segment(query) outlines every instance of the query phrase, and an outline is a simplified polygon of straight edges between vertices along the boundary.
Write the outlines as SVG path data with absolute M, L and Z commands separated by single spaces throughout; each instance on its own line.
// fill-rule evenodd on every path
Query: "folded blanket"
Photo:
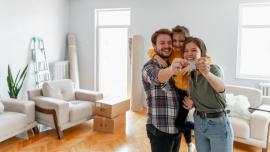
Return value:
M 227 106 L 226 110 L 228 110 L 230 111 L 229 116 L 238 117 L 244 119 L 249 120 L 251 116 L 251 114 L 248 109 L 250 106 L 250 104 L 247 97 L 242 95 L 239 95 L 235 96 L 232 94 L 226 94 Z

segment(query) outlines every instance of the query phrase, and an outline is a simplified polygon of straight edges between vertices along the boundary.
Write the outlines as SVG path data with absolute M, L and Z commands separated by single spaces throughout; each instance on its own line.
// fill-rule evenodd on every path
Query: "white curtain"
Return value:
M 146 105 L 145 97 L 142 82 L 142 75 L 141 71 L 144 63 L 144 54 L 145 56 L 144 49 L 144 38 L 140 35 L 135 35 L 132 37 L 131 46 L 131 93 L 130 97 L 131 105 L 131 110 L 134 111 L 141 111 Z

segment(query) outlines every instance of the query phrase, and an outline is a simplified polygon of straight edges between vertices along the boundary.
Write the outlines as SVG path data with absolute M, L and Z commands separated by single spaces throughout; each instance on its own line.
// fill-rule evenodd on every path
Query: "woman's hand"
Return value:
M 209 74 L 210 70 L 210 66 L 206 58 L 204 57 L 199 58 L 196 62 L 196 67 L 198 71 L 199 69 L 199 71 L 203 76 L 207 76 Z
M 194 107 L 194 103 L 191 97 L 189 96 L 185 96 L 183 100 L 183 107 L 188 110 L 192 109 Z

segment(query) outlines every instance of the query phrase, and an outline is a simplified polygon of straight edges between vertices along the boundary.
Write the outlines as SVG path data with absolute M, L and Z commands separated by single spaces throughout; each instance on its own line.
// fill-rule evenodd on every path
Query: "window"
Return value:
M 97 9 L 96 12 L 96 82 L 96 89 L 102 92 L 105 98 L 123 98 L 128 97 L 128 93 L 129 69 L 129 64 L 128 37 L 130 22 L 130 9 Z
M 264 79 L 270 79 L 270 47 L 270 3 L 259 4 L 240 4 L 239 19 L 239 29 L 238 27 L 239 33 L 238 42 L 237 69 L 236 73 L 238 78 Z

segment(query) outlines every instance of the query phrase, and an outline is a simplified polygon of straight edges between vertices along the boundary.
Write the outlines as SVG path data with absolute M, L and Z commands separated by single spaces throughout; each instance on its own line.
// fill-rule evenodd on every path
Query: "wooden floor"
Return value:
M 20 139 L 15 137 L 0 143 L 0 152 L 111 152 L 109 151 L 118 152 L 150 152 L 150 146 L 149 141 L 146 135 L 145 126 L 146 117 L 145 116 L 145 111 L 138 113 L 128 111 L 126 117 L 127 121 L 125 127 L 120 128 L 117 132 L 113 134 L 109 133 L 105 133 L 93 131 L 93 120 L 90 121 L 64 131 L 64 140 L 58 140 L 56 133 L 52 130 L 43 132 L 38 135 L 34 136 L 29 132 L 29 139 L 27 140 Z M 243 144 L 235 142 L 234 147 L 234 152 L 261 152 L 261 149 L 256 147 Z M 180 152 L 186 152 L 186 145 L 182 139 L 181 148 Z

